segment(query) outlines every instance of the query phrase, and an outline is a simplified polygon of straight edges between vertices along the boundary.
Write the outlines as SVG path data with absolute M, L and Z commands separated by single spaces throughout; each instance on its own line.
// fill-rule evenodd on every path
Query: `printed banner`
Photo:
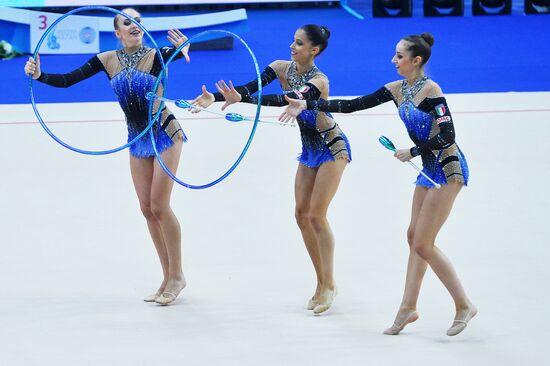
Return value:
M 40 47 L 39 53 L 44 54 L 84 54 L 86 53 L 95 54 L 99 53 L 99 22 L 97 17 L 79 16 L 74 15 L 64 19 L 50 32 Z M 61 16 L 60 14 L 37 12 L 30 12 L 30 25 L 31 51 L 34 51 L 40 39 L 53 22 Z

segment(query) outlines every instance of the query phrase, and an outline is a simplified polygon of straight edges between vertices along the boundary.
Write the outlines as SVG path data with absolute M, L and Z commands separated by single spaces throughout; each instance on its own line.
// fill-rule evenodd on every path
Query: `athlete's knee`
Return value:
M 151 210 L 152 214 L 156 219 L 161 220 L 166 217 L 169 213 L 170 212 L 170 208 L 169 206 L 165 204 L 161 204 L 153 202 L 151 204 Z
M 325 215 L 320 213 L 312 212 L 310 215 L 310 221 L 313 227 L 316 232 L 319 232 L 325 229 L 327 225 L 327 220 Z
M 424 241 L 419 241 L 421 240 L 414 239 L 411 246 L 414 251 L 421 257 L 425 260 L 429 259 L 432 253 L 433 247 L 433 245 Z
M 407 231 L 407 240 L 410 247 L 412 248 L 414 241 L 414 237 L 415 233 L 413 228 L 411 227 L 409 227 Z
M 296 221 L 299 227 L 302 228 L 311 225 L 309 212 L 307 209 L 300 207 L 296 207 L 295 211 L 295 215 Z
M 142 213 L 146 220 L 150 220 L 154 219 L 154 215 L 152 211 L 151 207 L 149 203 L 142 203 L 141 205 L 140 203 L 140 208 L 142 212 Z

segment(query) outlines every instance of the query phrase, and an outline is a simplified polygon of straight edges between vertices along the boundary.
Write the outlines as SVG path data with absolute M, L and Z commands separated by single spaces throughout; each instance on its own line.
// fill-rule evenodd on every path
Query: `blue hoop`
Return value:
M 149 124 L 142 132 L 129 142 L 119 147 L 113 149 L 96 151 L 85 150 L 74 147 L 66 143 L 59 138 L 47 127 L 40 114 L 36 105 L 33 92 L 33 80 L 32 73 L 29 77 L 29 85 L 32 107 L 39 122 L 48 134 L 57 142 L 68 149 L 82 154 L 93 155 L 104 155 L 113 153 L 127 148 L 147 133 L 158 119 L 162 112 L 164 102 L 161 102 L 159 109 L 153 119 L 151 118 L 154 100 L 150 100 L 148 114 Z M 38 52 L 43 42 L 52 31 L 58 23 L 67 17 L 73 14 L 88 10 L 102 10 L 111 12 L 123 16 L 131 21 L 140 28 L 153 44 L 162 66 L 162 75 L 164 75 L 165 65 L 162 55 L 158 46 L 154 39 L 151 35 L 143 26 L 128 15 L 118 10 L 109 7 L 99 6 L 88 6 L 75 9 L 63 15 L 50 25 L 41 38 L 38 43 L 32 56 L 36 60 Z M 156 82 L 153 91 L 156 95 L 161 78 L 159 77 Z M 166 78 L 164 78 L 162 95 L 164 95 L 166 88 Z
M 153 148 L 158 161 L 163 169 L 174 181 L 183 186 L 192 189 L 203 189 L 208 188 L 222 181 L 229 176 L 242 160 L 250 145 L 254 136 L 259 120 L 261 108 L 262 87 L 261 82 L 261 76 L 257 60 L 252 50 L 244 40 L 232 32 L 223 30 L 209 30 L 197 34 L 189 39 L 177 49 L 165 64 L 167 68 L 177 54 L 194 39 L 207 34 L 218 33 L 227 34 L 232 36 L 239 40 L 246 48 L 252 57 L 256 71 L 258 83 L 258 100 L 254 124 L 247 142 L 244 148 L 236 161 L 225 173 L 215 180 L 209 183 L 201 185 L 195 185 L 184 182 L 176 177 L 165 165 L 158 152 L 152 128 L 149 132 Z M 161 78 L 159 75 L 155 85 L 155 91 L 158 87 L 157 85 Z M 164 75 L 165 69 L 163 69 L 160 75 Z M 149 113 L 149 120 L 151 117 L 151 113 Z M 151 98 L 153 101 L 155 98 Z

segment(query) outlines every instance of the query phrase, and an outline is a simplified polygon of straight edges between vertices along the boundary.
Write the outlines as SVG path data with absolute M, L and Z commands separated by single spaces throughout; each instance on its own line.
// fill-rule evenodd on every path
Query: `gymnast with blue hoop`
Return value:
M 306 247 L 316 272 L 317 284 L 314 294 L 308 301 L 307 308 L 317 314 L 321 314 L 330 308 L 337 291 L 333 277 L 334 237 L 327 219 L 328 208 L 336 193 L 345 168 L 351 160 L 351 150 L 348 140 L 329 113 L 306 111 L 298 119 L 302 142 L 302 148 L 295 180 L 296 219 Z M 262 88 L 278 78 L 285 94 L 279 95 L 262 95 L 260 104 L 270 106 L 286 106 L 285 95 L 306 100 L 315 100 L 321 98 L 328 99 L 329 87 L 328 78 L 315 65 L 313 60 L 327 48 L 330 32 L 326 27 L 315 25 L 305 25 L 298 29 L 290 46 L 291 52 L 291 61 L 273 61 L 263 72 L 261 76 Z M 251 96 L 258 91 L 257 80 L 253 80 L 246 85 L 234 87 L 231 81 L 229 87 L 223 80 L 216 83 L 219 92 L 212 94 L 202 87 L 202 93 L 190 103 L 202 108 L 206 108 L 216 101 L 226 101 L 222 109 L 234 103 L 241 102 L 256 104 L 259 98 Z
M 409 149 L 396 149 L 386 137 L 380 140 L 385 146 L 395 151 L 394 157 L 403 162 L 407 162 L 417 156 L 421 157 L 424 169 L 418 177 L 413 195 L 411 219 L 407 233 L 409 248 L 409 256 L 404 293 L 393 325 L 383 332 L 388 335 L 397 335 L 410 323 L 415 322 L 419 316 L 416 308 L 420 290 L 428 264 L 447 289 L 454 301 L 456 314 L 453 323 L 447 331 L 447 336 L 454 336 L 462 332 L 470 321 L 477 313 L 477 308 L 469 299 L 450 261 L 435 244 L 437 235 L 450 214 L 454 202 L 463 186 L 468 185 L 469 171 L 466 159 L 455 140 L 455 133 L 453 120 L 440 86 L 425 74 L 424 66 L 430 58 L 434 37 L 429 32 L 419 35 L 411 35 L 403 38 L 397 43 L 392 61 L 398 72 L 404 79 L 388 83 L 375 92 L 350 100 L 342 100 L 306 101 L 288 98 L 289 104 L 278 120 L 288 122 L 308 109 L 341 113 L 349 113 L 374 107 L 389 101 L 394 103 L 414 145 Z
M 120 50 L 104 52 L 93 57 L 83 66 L 67 74 L 48 74 L 40 71 L 40 57 L 28 59 L 24 69 L 26 74 L 38 81 L 56 87 L 67 88 L 102 71 L 106 73 L 125 115 L 128 129 L 128 141 L 135 140 L 149 125 L 149 102 L 145 96 L 152 90 L 156 80 L 164 67 L 164 62 L 170 58 L 178 48 L 188 40 L 178 29 L 169 30 L 167 38 L 174 46 L 161 49 L 162 61 L 155 49 L 146 47 L 143 43 L 144 32 L 135 22 L 141 22 L 141 14 L 131 7 L 114 16 L 114 32 L 124 47 Z M 182 270 L 181 257 L 181 230 L 180 225 L 170 206 L 170 199 L 174 181 L 166 174 L 156 159 L 150 136 L 146 132 L 130 146 L 130 166 L 132 178 L 139 201 L 141 210 L 146 219 L 148 228 L 160 260 L 163 272 L 163 280 L 157 292 L 153 295 L 146 297 L 144 301 L 167 305 L 173 302 L 186 285 Z M 155 101 L 153 107 L 153 114 L 159 112 L 158 124 L 160 128 L 152 128 L 157 149 L 165 164 L 173 171 L 177 170 L 185 135 L 179 123 L 167 107 L 160 110 L 161 102 Z M 183 48 L 176 58 L 185 58 L 189 63 L 188 46 Z M 158 87 L 157 94 L 162 93 L 162 87 Z

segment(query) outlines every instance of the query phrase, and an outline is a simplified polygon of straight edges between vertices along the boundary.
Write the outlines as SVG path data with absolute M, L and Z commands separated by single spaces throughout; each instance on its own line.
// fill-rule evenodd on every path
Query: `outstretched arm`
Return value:
M 320 90 L 312 83 L 306 83 L 302 91 L 295 90 L 287 94 L 277 94 L 263 95 L 261 99 L 261 104 L 265 106 L 284 106 L 288 104 L 288 98 L 298 98 L 308 100 L 318 99 L 321 94 Z M 231 80 L 229 87 L 223 80 L 215 84 L 219 92 L 225 99 L 226 103 L 222 109 L 233 103 L 241 102 L 254 104 L 258 104 L 258 98 L 249 94 L 240 94 L 237 88 L 233 87 Z
M 66 88 L 71 86 L 96 74 L 104 69 L 103 65 L 97 56 L 94 56 L 85 64 L 79 68 L 71 72 L 64 74 L 49 74 L 40 71 L 40 60 L 38 56 L 36 61 L 30 58 L 25 67 L 25 72 L 28 74 L 33 73 L 33 78 L 39 81 L 55 87 Z
M 307 102 L 307 109 L 338 113 L 350 113 L 361 110 L 372 108 L 389 101 L 393 100 L 393 96 L 389 90 L 385 87 L 383 87 L 374 92 L 374 93 L 349 100 L 336 99 L 332 100 L 316 100 Z
M 240 86 L 234 87 L 235 91 L 242 96 L 251 96 L 259 90 L 258 85 L 257 78 L 245 84 Z M 275 71 L 269 66 L 267 66 L 262 73 L 260 77 L 261 83 L 262 88 L 268 85 L 273 81 L 277 79 L 277 75 Z M 219 93 L 214 93 L 215 101 L 222 101 L 226 100 L 224 95 L 221 90 L 219 86 L 225 85 L 227 87 L 224 81 L 220 81 L 216 83 Z
M 287 98 L 289 105 L 279 117 L 279 121 L 288 122 L 295 119 L 304 109 L 328 112 L 343 113 L 349 113 L 374 107 L 394 99 L 392 94 L 386 87 L 382 87 L 374 93 L 349 100 L 338 99 L 328 100 L 299 100 Z
M 194 105 L 203 108 L 209 107 L 212 103 L 222 101 L 227 101 L 222 108 L 222 110 L 231 104 L 241 101 L 241 96 L 255 94 L 258 90 L 258 85 L 257 78 L 245 84 L 234 88 L 231 81 L 229 83 L 234 90 L 231 95 L 227 95 L 232 99 L 228 101 L 222 93 L 220 89 L 224 85 L 223 89 L 229 90 L 231 88 L 221 81 L 217 82 L 216 86 L 219 92 L 213 93 L 208 92 L 205 85 L 202 86 L 202 93 L 190 102 Z M 261 74 L 261 83 L 262 87 L 265 87 L 278 77 L 275 72 L 269 65 Z M 193 112 L 198 113 L 200 109 L 194 109 Z

